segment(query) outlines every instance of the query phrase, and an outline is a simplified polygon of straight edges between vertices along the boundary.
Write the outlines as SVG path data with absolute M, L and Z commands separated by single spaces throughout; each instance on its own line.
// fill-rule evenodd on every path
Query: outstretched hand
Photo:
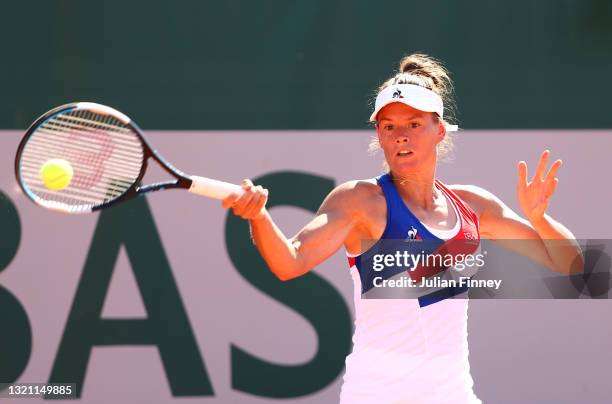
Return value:
M 543 218 L 549 203 L 551 197 L 555 191 L 558 181 L 556 177 L 557 172 L 562 164 L 562 160 L 558 159 L 552 165 L 550 169 L 546 173 L 550 151 L 546 149 L 541 155 L 534 175 L 531 181 L 528 181 L 528 171 L 526 162 L 521 160 L 518 164 L 518 176 L 517 193 L 520 206 L 527 218 L 532 224 L 536 223 Z

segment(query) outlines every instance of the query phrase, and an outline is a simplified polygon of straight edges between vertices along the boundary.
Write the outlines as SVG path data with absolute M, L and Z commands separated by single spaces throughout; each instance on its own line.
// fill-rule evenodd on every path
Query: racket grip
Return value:
M 191 176 L 192 184 L 189 190 L 192 193 L 207 197 L 221 200 L 233 193 L 238 193 L 240 196 L 244 191 L 241 187 L 237 185 L 200 176 Z

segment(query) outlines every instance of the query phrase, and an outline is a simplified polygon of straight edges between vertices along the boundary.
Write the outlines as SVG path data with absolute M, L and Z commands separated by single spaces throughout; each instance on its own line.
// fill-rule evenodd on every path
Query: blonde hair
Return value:
M 398 72 L 392 77 L 388 79 L 378 88 L 377 93 L 389 86 L 399 84 L 411 84 L 420 86 L 433 91 L 441 97 L 445 107 L 443 123 L 451 124 L 455 124 L 455 105 L 453 97 L 454 89 L 449 73 L 440 61 L 430 56 L 416 53 L 406 56 L 401 59 Z M 437 155 L 439 159 L 450 160 L 453 147 L 453 140 L 448 131 L 444 138 L 437 146 Z M 368 148 L 371 153 L 377 152 L 380 148 L 378 139 L 375 135 L 371 141 Z

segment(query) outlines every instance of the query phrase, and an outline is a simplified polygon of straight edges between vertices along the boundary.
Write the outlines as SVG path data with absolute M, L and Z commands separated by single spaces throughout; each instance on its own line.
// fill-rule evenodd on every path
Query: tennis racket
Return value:
M 182 188 L 199 195 L 222 200 L 232 193 L 242 194 L 243 190 L 240 186 L 208 178 L 188 175 L 182 172 L 163 159 L 160 154 L 149 145 L 138 126 L 125 115 L 109 106 L 86 102 L 80 102 L 60 106 L 44 114 L 30 126 L 20 144 L 16 155 L 15 166 L 16 177 L 23 191 L 32 201 L 44 207 L 68 213 L 79 213 L 96 211 L 147 193 L 167 189 Z M 59 190 L 51 190 L 45 184 L 40 173 L 46 163 L 54 159 L 60 159 L 70 166 L 72 174 L 68 185 Z M 151 159 L 155 161 L 175 179 L 146 185 L 141 183 Z

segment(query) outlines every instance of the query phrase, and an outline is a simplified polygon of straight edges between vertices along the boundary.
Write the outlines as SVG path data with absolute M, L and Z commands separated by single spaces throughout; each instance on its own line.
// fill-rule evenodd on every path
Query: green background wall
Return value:
M 3 50 L 0 65 L 0 128 L 23 128 L 49 107 L 75 100 L 91 100 L 108 104 L 126 112 L 146 129 L 319 129 L 366 128 L 369 102 L 376 87 L 393 72 L 401 55 L 419 50 L 443 59 L 455 77 L 460 124 L 467 128 L 612 128 L 612 115 L 609 100 L 612 80 L 612 5 L 608 0 L 418 1 L 313 0 L 293 1 L 102 1 L 29 1 L 7 2 L 3 8 L 0 35 Z

